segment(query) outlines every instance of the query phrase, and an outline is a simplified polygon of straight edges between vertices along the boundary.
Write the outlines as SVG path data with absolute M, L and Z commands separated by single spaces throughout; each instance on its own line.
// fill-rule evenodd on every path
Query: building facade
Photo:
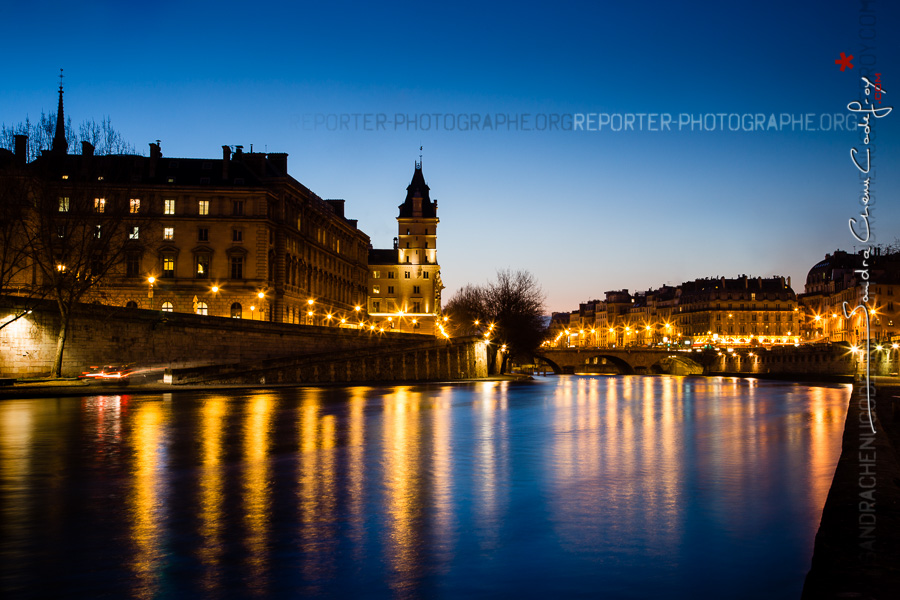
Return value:
M 441 291 L 443 287 L 437 256 L 437 202 L 431 200 L 429 188 L 424 179 L 421 162 L 417 162 L 405 200 L 399 207 L 398 234 L 391 249 L 370 249 L 368 255 L 368 313 L 379 328 L 435 334 L 436 323 L 441 314 Z
M 334 325 L 366 321 L 369 237 L 344 215 L 344 200 L 323 200 L 288 174 L 288 154 L 244 152 L 242 147 L 223 146 L 221 159 L 163 157 L 159 142 L 150 144 L 150 157 L 131 155 L 94 155 L 92 145 L 83 142 L 82 154 L 69 154 L 63 139 L 31 163 L 24 162 L 27 140 L 18 138 L 13 158 L 36 189 L 58 205 L 52 218 L 60 239 L 71 235 L 76 212 L 91 212 L 97 236 L 118 231 L 123 237 L 124 255 L 86 293 L 82 301 L 129 307 L 291 323 Z M 20 285 L 41 285 L 36 268 Z M 58 258 L 60 270 L 75 259 L 64 250 Z M 63 114 L 61 90 L 59 116 Z

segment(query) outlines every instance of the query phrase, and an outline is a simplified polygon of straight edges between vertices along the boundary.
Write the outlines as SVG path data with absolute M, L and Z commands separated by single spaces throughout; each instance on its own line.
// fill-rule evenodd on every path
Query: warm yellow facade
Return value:
M 420 163 L 417 163 L 411 183 L 408 187 L 406 201 L 399 207 L 398 232 L 393 249 L 375 249 L 369 251 L 368 304 L 368 313 L 378 328 L 433 334 L 441 311 L 441 293 L 442 285 L 437 255 L 437 202 L 430 199 L 429 189 L 425 182 Z

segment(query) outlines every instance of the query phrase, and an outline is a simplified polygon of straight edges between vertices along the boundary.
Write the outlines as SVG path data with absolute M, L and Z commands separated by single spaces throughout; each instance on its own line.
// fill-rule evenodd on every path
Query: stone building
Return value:
M 41 183 L 45 192 L 59 197 L 59 214 L 64 214 L 77 196 L 91 196 L 97 224 L 119 219 L 127 230 L 126 255 L 83 299 L 88 302 L 166 311 L 185 312 L 287 323 L 334 324 L 364 321 L 367 291 L 369 237 L 357 228 L 357 221 L 344 217 L 344 200 L 323 200 L 288 174 L 288 154 L 244 152 L 242 147 L 222 146 L 221 159 L 164 157 L 159 143 L 151 143 L 149 157 L 130 155 L 94 155 L 92 146 L 84 142 L 81 155 L 68 154 L 64 134 L 49 152 L 22 167 L 27 176 Z M 26 140 L 17 138 L 16 160 L 23 164 Z M 58 116 L 62 119 L 62 89 Z M 34 273 L 28 283 L 38 283 Z
M 398 234 L 391 249 L 370 249 L 368 253 L 368 313 L 380 328 L 435 333 L 436 322 L 441 313 L 441 294 L 442 286 L 436 248 L 438 219 L 437 214 L 437 202 L 431 200 L 429 187 L 424 180 L 421 162 L 417 162 L 405 200 L 399 207 L 398 224 Z
M 862 343 L 866 336 L 866 323 L 861 308 L 848 318 L 844 316 L 843 305 L 847 303 L 848 313 L 860 305 L 865 305 L 869 315 L 869 339 L 878 344 L 888 344 L 900 342 L 900 265 L 900 253 L 894 252 L 883 253 L 879 248 L 873 248 L 867 257 L 864 250 L 854 254 L 837 250 L 812 267 L 808 274 L 804 292 L 799 298 L 802 314 L 801 332 L 804 342 L 845 342 L 855 346 Z

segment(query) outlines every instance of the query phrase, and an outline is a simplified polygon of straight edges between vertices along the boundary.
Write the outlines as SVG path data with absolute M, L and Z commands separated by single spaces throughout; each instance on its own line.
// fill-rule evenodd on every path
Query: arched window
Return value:
M 133 301 L 128 301 L 126 304 L 126 308 L 135 309 L 133 308 L 138 308 L 137 302 L 132 300 Z
M 201 315 L 208 315 L 208 305 L 204 302 L 201 301 L 196 303 L 196 314 Z
M 242 307 L 240 303 L 235 302 L 231 306 L 231 317 L 239 319 L 242 318 Z
M 161 310 L 165 312 L 173 312 L 174 308 L 172 303 L 168 301 L 162 303 Z

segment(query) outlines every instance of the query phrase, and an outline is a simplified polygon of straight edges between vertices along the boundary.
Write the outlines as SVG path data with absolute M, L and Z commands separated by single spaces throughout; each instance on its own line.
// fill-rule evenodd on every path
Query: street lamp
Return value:
M 251 320 L 255 319 L 254 318 L 254 312 L 256 307 L 253 305 L 250 306 L 251 316 Z

